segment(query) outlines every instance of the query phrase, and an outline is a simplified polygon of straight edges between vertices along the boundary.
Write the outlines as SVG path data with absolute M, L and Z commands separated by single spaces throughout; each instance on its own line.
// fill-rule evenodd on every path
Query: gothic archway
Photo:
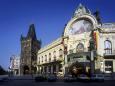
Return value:
M 74 62 L 76 63 L 72 63 L 69 67 L 69 72 L 74 76 L 78 76 L 79 74 L 83 74 L 85 69 L 84 68 L 83 64 L 82 64 L 78 62 Z
M 23 70 L 23 74 L 29 74 L 29 67 L 26 65 L 24 65 Z

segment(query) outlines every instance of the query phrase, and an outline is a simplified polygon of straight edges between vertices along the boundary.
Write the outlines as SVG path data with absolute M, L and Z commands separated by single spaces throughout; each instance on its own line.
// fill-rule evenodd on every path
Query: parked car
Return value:
M 63 79 L 64 75 L 63 72 L 58 72 L 57 75 L 58 79 Z
M 72 82 L 77 80 L 77 78 L 76 77 L 72 77 L 72 75 L 65 75 L 64 77 L 64 81 L 67 82 Z
M 39 75 L 35 77 L 35 81 L 37 82 L 41 82 L 46 80 L 46 78 L 44 77 L 45 76 Z
M 104 81 L 104 75 L 102 74 L 93 74 L 91 77 L 91 81 Z
M 90 81 L 90 78 L 88 76 L 84 74 L 80 74 L 77 79 L 79 80 L 77 81 L 84 81 L 82 82 L 86 81 Z
M 52 74 L 50 75 L 48 75 L 47 79 L 49 82 L 53 82 L 57 80 L 57 76 Z

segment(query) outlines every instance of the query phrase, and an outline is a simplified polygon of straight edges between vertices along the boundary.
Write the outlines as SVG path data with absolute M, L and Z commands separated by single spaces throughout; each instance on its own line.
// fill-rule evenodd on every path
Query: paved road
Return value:
M 7 82 L 0 83 L 0 86 L 115 86 L 115 82 L 113 81 L 108 81 L 100 83 L 89 83 L 83 82 L 85 83 L 81 82 L 83 83 L 79 82 L 66 83 L 64 82 L 37 82 L 37 83 L 33 80 L 11 80 Z
M 35 82 L 35 81 L 30 78 L 32 77 L 28 78 L 30 77 L 26 78 L 28 77 L 17 77 L 19 78 L 15 77 L 16 78 L 12 77 L 14 78 L 10 80 L 5 82 L 0 82 L 0 86 L 115 86 L 115 81 L 106 81 L 98 83 L 94 82 L 96 83 L 92 82 L 87 83 L 89 82 L 78 82 L 66 83 L 61 81 L 55 82 Z

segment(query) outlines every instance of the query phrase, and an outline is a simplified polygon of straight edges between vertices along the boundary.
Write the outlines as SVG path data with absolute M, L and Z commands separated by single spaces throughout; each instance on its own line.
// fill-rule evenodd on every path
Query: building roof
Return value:
M 101 30 L 101 32 L 110 32 L 115 33 L 115 23 L 104 23 L 100 26 L 99 27 Z
M 62 37 L 59 38 L 47 45 L 42 48 L 37 52 L 40 53 L 41 53 L 51 48 L 60 44 L 61 44 L 62 40 Z

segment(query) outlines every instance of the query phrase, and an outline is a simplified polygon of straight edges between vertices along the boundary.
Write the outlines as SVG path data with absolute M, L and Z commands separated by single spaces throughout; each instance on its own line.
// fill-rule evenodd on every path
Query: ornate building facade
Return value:
M 21 56 L 20 60 L 21 58 L 20 63 L 20 73 L 23 74 L 31 74 L 36 73 L 37 68 L 36 68 L 37 54 L 37 53 L 41 46 L 41 42 L 39 40 L 38 41 L 36 36 L 34 24 L 31 24 L 29 28 L 29 29 L 28 33 L 26 37 L 23 37 L 21 34 L 21 40 L 20 38 L 21 44 Z
M 72 74 L 76 74 L 74 75 L 81 73 L 89 74 L 98 73 L 102 73 L 110 75 L 114 75 L 115 71 L 115 28 L 115 24 L 113 23 L 102 23 L 98 13 L 97 11 L 94 16 L 91 12 L 91 11 L 84 6 L 80 4 L 74 13 L 74 14 L 70 20 L 64 28 L 64 31 L 63 36 L 58 39 L 54 41 L 48 45 L 42 48 L 38 51 L 37 58 L 38 72 L 43 74 L 44 73 L 54 73 L 59 74 L 57 73 L 66 74 L 70 73 Z

